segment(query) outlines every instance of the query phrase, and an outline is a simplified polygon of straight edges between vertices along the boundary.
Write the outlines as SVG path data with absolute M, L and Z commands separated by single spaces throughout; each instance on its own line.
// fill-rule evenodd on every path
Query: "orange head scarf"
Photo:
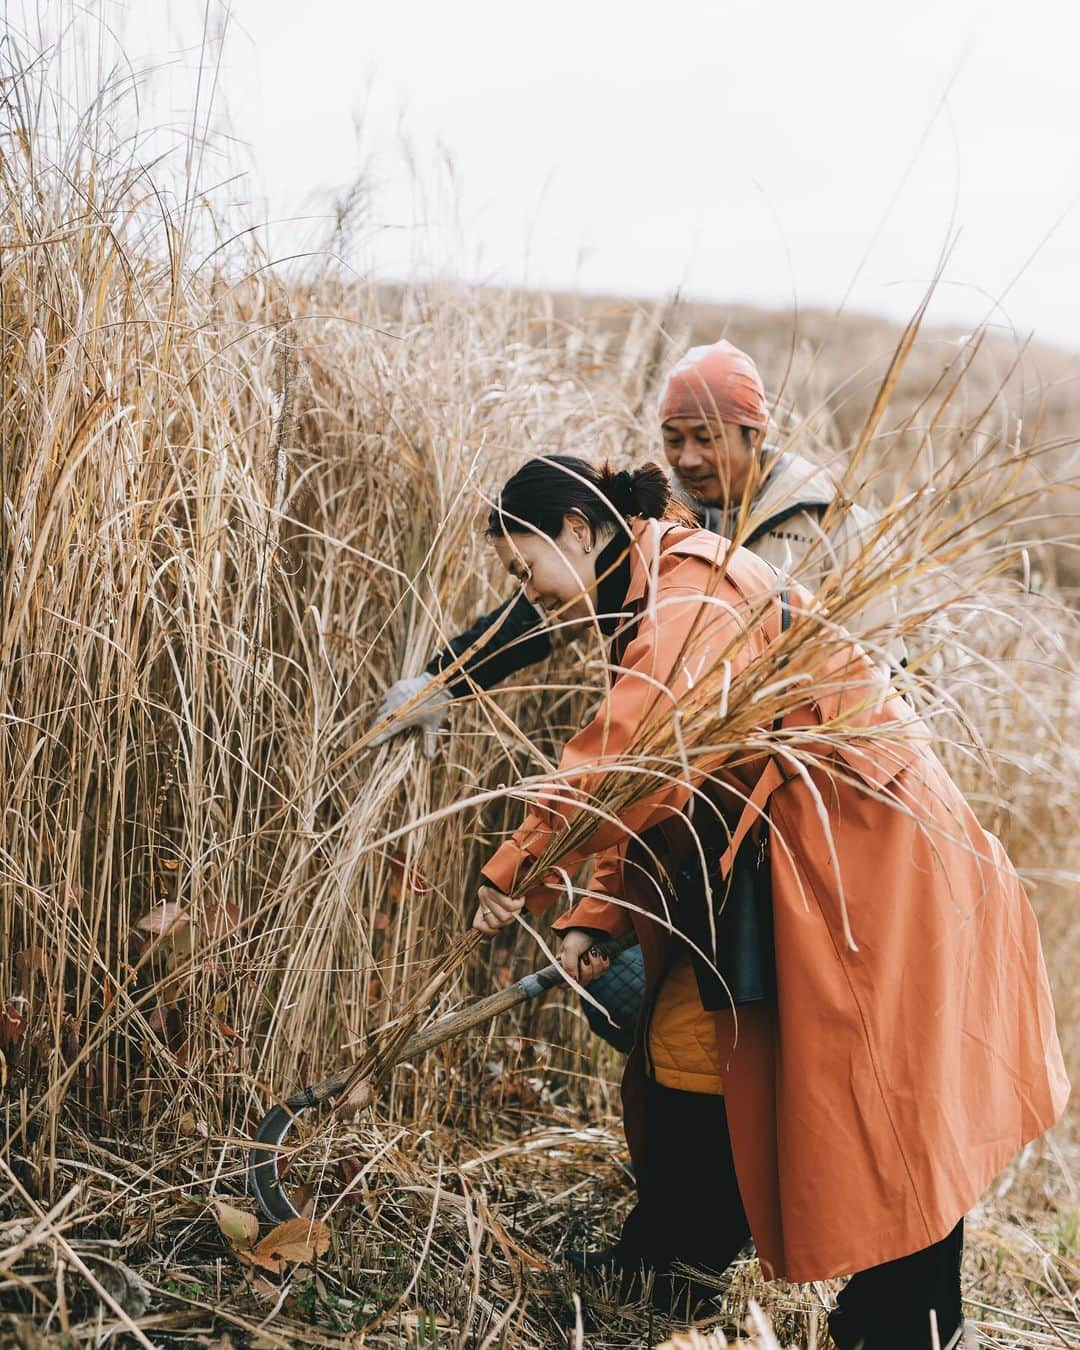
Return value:
M 713 344 L 692 348 L 672 369 L 664 386 L 659 411 L 661 423 L 674 417 L 692 417 L 715 421 L 720 420 L 758 429 L 765 429 L 768 421 L 763 383 L 755 363 L 748 355 L 724 339 Z

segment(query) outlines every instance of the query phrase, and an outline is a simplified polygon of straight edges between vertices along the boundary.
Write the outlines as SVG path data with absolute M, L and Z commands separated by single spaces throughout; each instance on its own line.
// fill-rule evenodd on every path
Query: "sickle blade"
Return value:
M 287 1134 L 295 1117 L 295 1110 L 285 1105 L 275 1105 L 263 1118 L 249 1153 L 249 1182 L 251 1190 L 265 1216 L 276 1223 L 302 1217 L 289 1199 L 278 1172 L 279 1153 L 275 1151 Z

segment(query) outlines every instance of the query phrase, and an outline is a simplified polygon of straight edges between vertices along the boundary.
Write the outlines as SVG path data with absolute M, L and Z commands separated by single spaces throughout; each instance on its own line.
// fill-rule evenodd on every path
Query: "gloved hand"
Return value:
M 444 686 L 431 691 L 417 702 L 408 714 L 398 718 L 372 738 L 370 745 L 380 745 L 396 735 L 414 727 L 422 727 L 424 734 L 424 752 L 429 758 L 435 755 L 437 747 L 437 733 L 445 723 L 453 696 Z M 425 672 L 419 676 L 398 680 L 385 693 L 375 718 L 375 726 L 379 724 L 417 696 L 429 685 L 434 684 L 435 676 Z

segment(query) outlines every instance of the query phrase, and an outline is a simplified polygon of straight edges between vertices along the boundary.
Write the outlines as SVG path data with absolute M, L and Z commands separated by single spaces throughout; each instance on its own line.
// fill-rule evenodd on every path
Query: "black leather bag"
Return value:
M 674 877 L 676 900 L 673 917 L 677 928 L 708 960 L 692 950 L 691 957 L 703 1006 L 710 1011 L 774 999 L 776 992 L 768 822 L 762 821 L 758 838 L 748 835 L 740 847 L 728 877 L 722 879 L 709 867 L 709 894 L 702 880 L 700 863 L 681 868 Z M 705 856 L 715 858 L 724 848 L 722 840 L 710 840 L 699 830 Z M 713 924 L 708 923 L 711 908 Z
M 694 822 L 707 867 L 708 887 L 703 883 L 701 861 L 697 855 L 674 874 L 675 901 L 673 918 L 676 926 L 704 955 L 690 951 L 703 1007 L 711 1011 L 771 1000 L 777 996 L 772 904 L 769 822 L 766 813 L 744 837 L 727 878 L 719 877 L 718 860 L 728 846 L 728 833 L 722 819 L 709 811 L 707 823 Z M 787 593 L 781 593 L 781 633 L 791 625 Z M 777 719 L 772 727 L 775 733 L 782 719 Z

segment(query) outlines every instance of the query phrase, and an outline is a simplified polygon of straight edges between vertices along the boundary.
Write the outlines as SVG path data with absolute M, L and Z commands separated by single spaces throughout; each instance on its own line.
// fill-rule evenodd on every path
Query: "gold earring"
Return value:
M 592 550 L 593 545 L 590 543 L 584 547 L 584 554 L 590 554 Z

